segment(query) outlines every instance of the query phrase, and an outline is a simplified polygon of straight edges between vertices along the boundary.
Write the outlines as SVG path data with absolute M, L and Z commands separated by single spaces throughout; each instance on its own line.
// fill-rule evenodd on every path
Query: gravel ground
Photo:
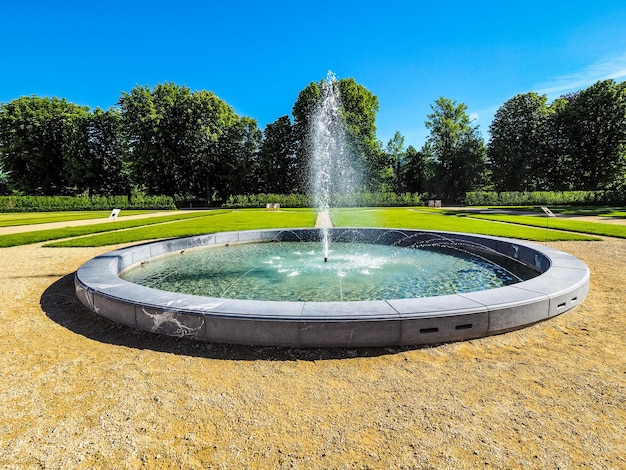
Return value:
M 550 245 L 584 259 L 592 271 L 591 290 L 584 304 L 558 317 L 515 332 L 482 339 L 425 348 L 395 348 L 356 350 L 297 350 L 202 344 L 140 332 L 112 323 L 87 311 L 73 296 L 73 272 L 86 260 L 111 248 L 83 249 L 52 249 L 36 245 L 0 249 L 0 319 L 3 330 L 0 343 L 4 366 L 0 369 L 0 468 L 43 468 L 303 468 L 626 468 L 626 364 L 624 299 L 626 295 L 626 240 L 607 239 L 601 242 L 559 242 Z
M 77 220 L 72 220 L 60 222 L 56 222 L 28 225 L 17 225 L 4 227 L 0 227 L 0 235 L 21 233 L 33 231 L 57 229 L 71 227 L 108 223 L 114 225 L 114 219 L 107 217 L 102 218 Z M 115 220 L 120 221 L 124 221 L 151 218 L 156 217 L 169 216 L 188 213 L 188 211 L 175 211 L 170 211 L 152 212 L 145 214 L 139 214 L 120 217 Z

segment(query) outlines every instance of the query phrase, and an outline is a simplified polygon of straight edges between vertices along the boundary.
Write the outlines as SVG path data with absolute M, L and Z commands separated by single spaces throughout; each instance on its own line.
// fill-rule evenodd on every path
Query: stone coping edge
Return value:
M 163 291 L 137 285 L 121 279 L 118 274 L 132 266 L 155 257 L 201 247 L 240 243 L 320 240 L 319 229 L 280 229 L 225 232 L 146 243 L 120 249 L 95 257 L 81 266 L 75 274 L 75 288 L 78 299 L 90 310 L 115 322 L 145 331 L 209 342 L 251 345 L 302 347 L 374 347 L 431 344 L 473 339 L 521 328 L 563 313 L 581 303 L 589 291 L 590 271 L 583 262 L 568 254 L 543 245 L 504 238 L 451 232 L 399 229 L 363 228 L 333 228 L 330 235 L 334 241 L 354 241 L 409 246 L 413 244 L 460 245 L 486 252 L 495 252 L 524 263 L 541 273 L 535 278 L 509 286 L 484 291 L 424 298 L 350 302 L 283 302 L 211 298 Z

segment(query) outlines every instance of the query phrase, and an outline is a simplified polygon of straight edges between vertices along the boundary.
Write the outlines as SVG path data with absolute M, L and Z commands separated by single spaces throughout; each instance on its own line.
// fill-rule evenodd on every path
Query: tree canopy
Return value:
M 76 120 L 68 140 L 66 163 L 67 181 L 69 185 L 75 187 L 78 191 L 87 190 L 90 195 L 121 195 L 130 193 L 130 182 L 127 167 L 128 148 L 127 141 L 122 134 L 122 125 L 120 111 L 114 107 L 106 111 L 97 108 L 92 112 Z
M 626 82 L 618 84 L 611 80 L 604 80 L 578 92 L 558 98 L 548 105 L 546 96 L 534 93 L 520 94 L 507 101 L 498 110 L 490 127 L 489 156 L 493 172 L 492 178 L 496 188 L 503 191 L 562 190 L 572 189 L 595 190 L 623 188 L 626 180 Z
M 257 174 L 258 186 L 259 191 L 269 193 L 281 193 L 286 194 L 297 191 L 299 187 L 299 177 L 296 156 L 296 145 L 295 132 L 288 115 L 286 115 L 267 125 L 263 133 L 263 139 L 259 153 Z
M 209 90 L 192 91 L 185 86 L 167 82 L 153 86 L 135 86 L 131 91 L 122 93 L 117 104 L 106 110 L 76 105 L 60 98 L 29 96 L 0 104 L 0 193 L 116 195 L 137 191 L 152 195 L 169 195 L 181 200 L 201 200 L 210 205 L 237 194 L 306 192 L 311 147 L 309 129 L 326 79 L 306 85 L 299 93 L 292 109 L 293 123 L 286 114 L 260 130 L 254 118 L 238 116 L 230 106 Z M 340 97 L 338 118 L 345 127 L 349 151 L 357 157 L 354 167 L 363 170 L 361 190 L 402 192 L 410 191 L 461 203 L 466 192 L 493 188 L 499 191 L 626 190 L 626 83 L 604 80 L 548 103 L 547 96 L 531 92 L 514 96 L 499 107 L 489 128 L 490 140 L 486 146 L 477 126 L 471 122 L 466 104 L 441 97 L 434 102 L 425 122 L 429 135 L 419 151 L 398 131 L 384 146 L 376 137 L 377 97 L 351 77 L 335 81 Z
M 507 101 L 498 109 L 490 126 L 491 139 L 488 151 L 491 164 L 492 176 L 496 189 L 502 191 L 521 191 L 537 189 L 538 183 L 536 172 L 541 165 L 543 154 L 544 130 L 548 117 L 547 96 L 532 92 L 524 94 L 520 94 Z
M 430 133 L 424 150 L 435 162 L 436 177 L 439 183 L 438 193 L 453 201 L 461 201 L 466 192 L 480 187 L 486 178 L 486 151 L 483 140 L 478 131 L 478 126 L 473 126 L 467 112 L 467 106 L 447 98 L 440 97 L 431 108 L 433 112 L 428 115 L 428 119 L 425 124 Z
M 568 97 L 564 116 L 565 124 L 568 129 L 569 149 L 576 177 L 575 184 L 582 189 L 594 190 L 603 189 L 611 189 L 617 186 L 623 186 L 626 180 L 626 82 L 617 85 L 613 80 L 604 80 Z
M 2 157 L 2 167 L 8 172 L 11 183 L 22 190 L 31 194 L 52 195 L 65 193 L 68 181 L 65 169 L 65 156 L 68 149 L 69 137 L 81 120 L 87 116 L 88 108 L 70 103 L 63 99 L 31 96 L 19 98 L 8 103 L 0 105 L 0 153 Z
M 178 196 L 204 194 L 209 202 L 215 193 L 223 192 L 226 188 L 224 177 L 228 167 L 221 164 L 223 150 L 229 145 L 224 141 L 236 134 L 233 128 L 239 124 L 240 119 L 228 105 L 211 92 L 203 91 L 192 93 L 189 88 L 166 82 L 155 87 L 137 86 L 129 93 L 123 93 L 119 102 L 125 127 L 130 142 L 131 170 L 134 178 L 148 193 Z

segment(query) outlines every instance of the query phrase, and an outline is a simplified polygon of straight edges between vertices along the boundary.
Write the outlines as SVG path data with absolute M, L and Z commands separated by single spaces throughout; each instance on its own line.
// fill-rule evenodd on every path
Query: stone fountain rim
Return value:
M 475 338 L 520 328 L 565 312 L 582 302 L 589 289 L 589 270 L 583 262 L 568 254 L 544 245 L 499 237 L 452 232 L 393 228 L 351 228 L 330 228 L 334 236 L 349 233 L 370 234 L 422 234 L 449 239 L 461 243 L 476 243 L 517 259 L 540 270 L 541 274 L 533 279 L 509 286 L 476 292 L 423 298 L 341 302 L 308 302 L 253 300 L 211 298 L 163 291 L 142 286 L 122 280 L 119 275 L 123 270 L 154 257 L 198 247 L 240 243 L 264 242 L 297 236 L 310 237 L 319 236 L 319 230 L 308 228 L 258 230 L 224 232 L 144 243 L 112 251 L 91 259 L 79 268 L 75 276 L 76 295 L 89 309 L 116 322 L 143 330 L 206 341 L 227 343 L 305 347 L 341 347 L 427 344 Z

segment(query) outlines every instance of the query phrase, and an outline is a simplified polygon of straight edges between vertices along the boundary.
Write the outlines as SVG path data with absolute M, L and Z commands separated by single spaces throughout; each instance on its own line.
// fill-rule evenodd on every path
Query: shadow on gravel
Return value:
M 189 356 L 228 360 L 246 360 L 291 361 L 300 360 L 309 361 L 382 356 L 420 348 L 419 346 L 413 347 L 357 348 L 350 349 L 338 348 L 319 349 L 247 346 L 231 345 L 201 342 L 150 333 L 117 324 L 86 309 L 76 297 L 74 289 L 74 273 L 61 278 L 46 289 L 40 299 L 41 308 L 50 319 L 79 335 L 104 343 L 138 349 L 144 349 Z

